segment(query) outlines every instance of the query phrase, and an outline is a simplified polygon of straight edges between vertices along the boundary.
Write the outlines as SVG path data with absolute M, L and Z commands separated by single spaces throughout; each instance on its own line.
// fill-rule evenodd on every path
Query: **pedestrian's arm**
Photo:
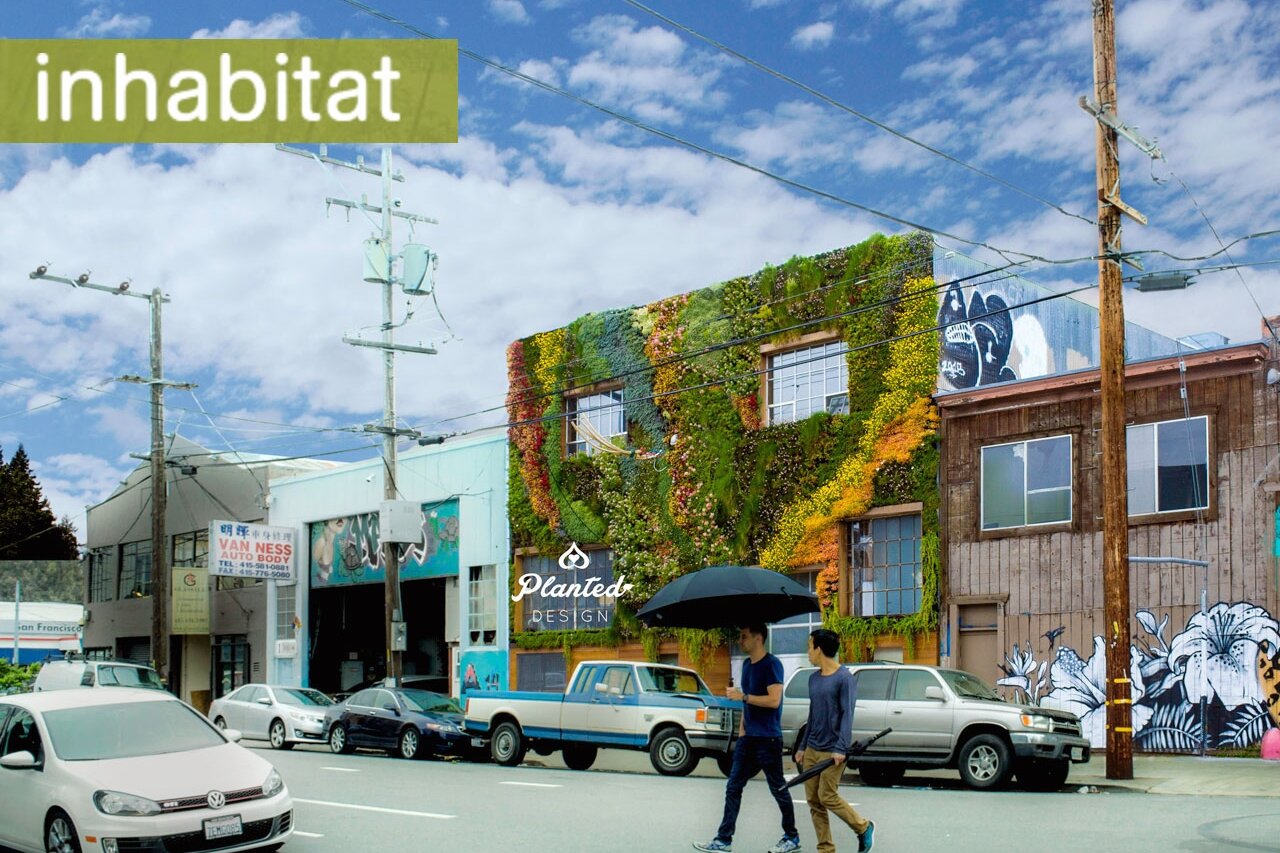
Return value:
M 783 686 L 781 683 L 775 683 L 768 686 L 766 695 L 746 694 L 743 700 L 745 704 L 765 708 L 774 709 L 779 708 L 782 702 Z
M 837 730 L 838 739 L 834 750 L 837 754 L 842 756 L 846 754 L 851 744 L 854 710 L 856 698 L 854 678 L 846 674 L 840 687 L 838 697 L 839 716 Z

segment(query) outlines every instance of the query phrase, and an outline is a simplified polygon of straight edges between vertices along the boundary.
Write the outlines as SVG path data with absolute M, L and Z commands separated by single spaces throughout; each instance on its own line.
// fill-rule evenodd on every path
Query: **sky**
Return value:
M 670 23 L 625 0 L 368 0 L 390 17 L 633 120 L 633 124 L 460 56 L 458 143 L 394 146 L 401 209 L 438 219 L 435 225 L 397 226 L 394 243 L 422 242 L 439 256 L 434 299 L 397 297 L 397 341 L 439 349 L 397 359 L 397 409 L 403 424 L 435 433 L 502 424 L 508 342 L 593 311 L 648 302 L 755 271 L 763 266 L 923 225 L 943 246 L 998 264 L 1003 261 L 975 243 L 1045 259 L 1025 266 L 1026 278 L 1059 289 L 1097 279 L 1096 253 L 1095 126 L 1077 99 L 1092 92 L 1091 4 L 1070 0 L 714 0 L 647 0 Z M 379 287 L 361 280 L 361 242 L 376 231 L 369 219 L 325 206 L 325 198 L 379 197 L 377 179 L 257 145 L 111 146 L 0 145 L 0 429 L 5 459 L 22 443 L 57 516 L 69 516 L 84 537 L 84 507 L 106 498 L 149 445 L 147 389 L 114 378 L 147 372 L 148 303 L 28 278 L 34 267 L 143 291 L 163 289 L 165 378 L 199 387 L 167 392 L 165 429 L 219 450 L 350 459 L 377 453 L 361 426 L 381 418 L 383 384 L 378 353 L 342 343 L 343 335 L 375 337 L 381 311 Z M 1173 337 L 1214 330 L 1237 342 L 1260 338 L 1260 313 L 1280 314 L 1280 236 L 1235 239 L 1280 228 L 1280 7 L 1266 0 L 1117 0 L 1118 114 L 1164 152 L 1159 162 L 1121 141 L 1122 197 L 1150 218 L 1148 226 L 1125 221 L 1124 249 L 1143 250 L 1147 270 L 1247 263 L 1238 270 L 1206 271 L 1184 292 L 1126 295 L 1126 318 Z M 421 38 L 341 0 L 186 3 L 85 0 L 50 4 L 12 4 L 0 24 L 3 38 Z M 333 146 L 330 155 L 377 160 L 378 149 Z M 968 165 L 958 164 L 860 119 L 860 114 Z M 711 157 L 644 128 L 709 149 L 753 168 Z M 713 40 L 757 62 L 755 66 L 712 45 Z

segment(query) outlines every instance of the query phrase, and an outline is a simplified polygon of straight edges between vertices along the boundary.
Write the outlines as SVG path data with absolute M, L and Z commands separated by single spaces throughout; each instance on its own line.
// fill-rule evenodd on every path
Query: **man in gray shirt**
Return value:
M 834 853 L 836 847 L 832 839 L 828 813 L 834 813 L 858 835 L 860 853 L 873 850 L 874 823 L 865 819 L 847 802 L 840 797 L 838 789 L 852 737 L 852 725 L 856 700 L 856 678 L 835 659 L 839 648 L 839 636 L 827 629 L 816 629 L 809 635 L 808 654 L 810 663 L 819 667 L 809 678 L 810 711 L 804 733 L 797 742 L 795 761 L 804 770 L 828 758 L 836 763 L 817 776 L 805 782 L 806 795 L 818 843 L 818 853 Z

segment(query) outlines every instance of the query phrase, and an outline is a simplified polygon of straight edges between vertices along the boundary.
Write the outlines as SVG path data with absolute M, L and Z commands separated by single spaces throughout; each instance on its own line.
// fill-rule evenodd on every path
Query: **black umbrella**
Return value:
M 819 762 L 807 770 L 799 774 L 784 785 L 784 788 L 790 788 L 803 783 L 809 779 L 819 775 L 834 764 L 834 759 L 829 758 Z M 874 742 L 892 732 L 892 728 L 887 728 L 865 739 L 854 742 L 846 753 L 846 757 L 854 757 L 861 754 Z
M 755 623 L 772 623 L 801 613 L 821 612 L 817 597 L 790 577 L 777 572 L 756 567 L 723 565 L 704 568 L 676 579 L 659 590 L 637 614 L 638 618 L 651 627 L 717 628 L 742 626 Z

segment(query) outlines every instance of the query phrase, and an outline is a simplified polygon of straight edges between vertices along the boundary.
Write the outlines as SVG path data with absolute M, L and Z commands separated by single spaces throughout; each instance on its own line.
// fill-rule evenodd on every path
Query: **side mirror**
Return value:
M 29 770 L 34 769 L 38 766 L 35 757 L 30 751 L 23 750 L 15 752 L 9 754 L 0 759 L 0 767 L 13 770 Z
M 269 706 L 273 705 L 273 701 L 267 697 L 263 697 L 256 700 L 259 705 Z
M 239 743 L 242 738 L 242 733 L 240 730 L 232 729 L 223 729 L 222 733 L 231 743 Z
M 931 686 L 926 686 L 924 696 L 925 700 L 932 700 L 944 702 L 947 700 L 944 691 L 940 686 L 933 685 Z
M 609 693 L 609 686 L 602 682 L 597 682 L 594 686 L 594 690 L 596 693 L 604 695 Z
M 401 715 L 399 709 L 395 704 L 390 703 L 386 703 L 383 705 L 383 709 L 392 712 L 397 716 Z

